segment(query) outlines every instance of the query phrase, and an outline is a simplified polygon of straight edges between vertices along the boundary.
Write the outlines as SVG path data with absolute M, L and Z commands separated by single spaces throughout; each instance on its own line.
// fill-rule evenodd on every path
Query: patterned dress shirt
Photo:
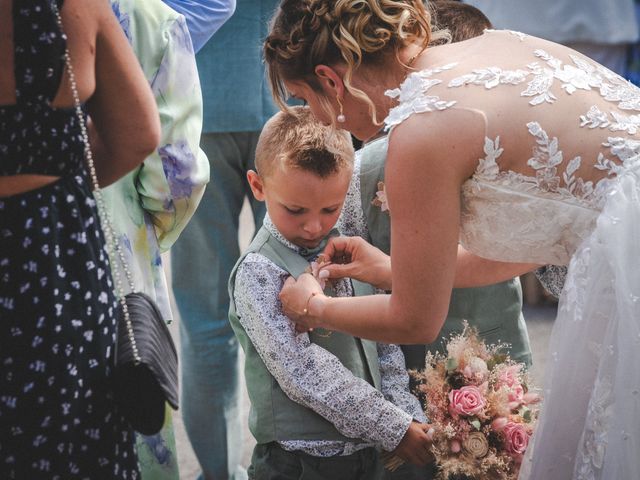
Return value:
M 296 334 L 293 324 L 283 313 L 278 295 L 289 274 L 262 255 L 250 252 L 239 266 L 236 275 L 234 298 L 240 322 L 263 361 L 282 389 L 291 399 L 321 415 L 333 424 L 339 432 L 348 437 L 363 439 L 363 443 L 352 442 L 295 440 L 279 442 L 283 449 L 291 451 L 298 450 L 319 457 L 347 455 L 366 447 L 379 446 L 388 451 L 395 449 L 405 434 L 412 420 L 427 421 L 418 401 L 409 391 L 409 378 L 404 365 L 404 356 L 397 345 L 378 344 L 381 380 L 381 392 L 366 381 L 353 375 L 333 354 L 310 342 L 307 334 Z M 267 216 L 263 224 L 275 238 L 289 248 L 299 253 L 302 249 L 284 239 Z M 336 296 L 353 296 L 353 290 L 350 281 L 341 280 L 335 286 Z M 315 387 L 319 379 L 323 382 L 323 391 L 319 393 Z

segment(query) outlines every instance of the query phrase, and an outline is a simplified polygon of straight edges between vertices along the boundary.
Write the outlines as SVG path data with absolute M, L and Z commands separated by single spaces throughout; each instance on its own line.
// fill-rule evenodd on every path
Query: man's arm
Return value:
M 195 52 L 197 53 L 227 20 L 232 16 L 235 11 L 236 5 L 236 0 L 163 0 L 163 2 L 185 17 L 192 40 Z

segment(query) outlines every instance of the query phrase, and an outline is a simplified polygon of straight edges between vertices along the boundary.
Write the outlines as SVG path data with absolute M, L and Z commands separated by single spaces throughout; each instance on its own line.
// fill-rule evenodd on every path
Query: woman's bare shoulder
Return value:
M 443 111 L 420 113 L 413 114 L 400 124 L 394 127 L 389 137 L 389 148 L 388 155 L 390 160 L 396 158 L 399 162 L 406 158 L 416 158 L 425 167 L 429 165 L 437 170 L 442 166 L 459 171 L 461 178 L 467 178 L 471 176 L 477 165 L 478 159 L 483 156 L 483 149 L 486 127 L 486 117 L 475 110 L 453 108 Z

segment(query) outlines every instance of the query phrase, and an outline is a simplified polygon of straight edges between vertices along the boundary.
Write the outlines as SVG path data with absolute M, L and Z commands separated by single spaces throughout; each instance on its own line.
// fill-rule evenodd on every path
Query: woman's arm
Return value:
M 390 257 L 361 238 L 357 237 L 333 237 L 329 242 L 323 253 L 332 263 L 322 268 L 332 279 L 348 277 L 370 284 L 378 288 L 388 291 L 392 290 L 392 277 Z M 537 264 L 521 264 L 500 262 L 482 258 L 471 253 L 459 245 L 456 260 L 456 275 L 454 281 L 454 288 L 465 288 L 486 286 L 508 280 L 537 268 Z
M 459 246 L 457 255 L 456 272 L 454 283 L 454 288 L 482 287 L 505 281 L 533 270 L 539 267 L 539 265 L 533 264 L 510 263 L 500 262 L 479 257 Z
M 430 343 L 435 339 L 446 317 L 455 276 L 460 212 L 460 189 L 463 182 L 471 176 L 483 151 L 484 123 L 474 112 L 449 110 L 433 114 L 415 115 L 396 128 L 390 139 L 386 176 L 386 183 L 389 206 L 393 214 L 391 238 L 392 294 L 354 298 L 327 298 L 320 294 L 310 297 L 313 292 L 307 279 L 301 276 L 307 287 L 301 286 L 296 292 L 294 283 L 291 279 L 281 294 L 287 313 L 311 327 L 318 324 L 330 329 L 344 331 L 360 337 L 393 343 Z M 303 304 L 308 304 L 306 315 Z
M 209 161 L 199 145 L 202 128 L 202 97 L 196 62 L 184 18 L 178 15 L 164 34 L 165 42 L 162 60 L 150 77 L 152 91 L 155 95 L 162 127 L 161 145 L 145 161 L 136 178 L 136 187 L 143 208 L 152 218 L 161 251 L 167 251 L 177 239 L 197 208 L 209 179 Z
M 106 186 L 119 178 L 140 164 L 157 146 L 160 136 L 160 125 L 158 113 L 149 85 L 127 40 L 110 7 L 108 2 L 94 2 L 99 18 L 95 49 L 96 49 L 95 68 L 96 83 L 95 92 L 87 103 L 92 126 L 91 137 L 93 154 L 100 184 Z

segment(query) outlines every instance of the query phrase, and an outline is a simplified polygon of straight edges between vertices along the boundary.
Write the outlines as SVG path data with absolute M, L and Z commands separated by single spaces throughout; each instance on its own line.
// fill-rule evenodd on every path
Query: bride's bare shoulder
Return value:
M 453 108 L 444 111 L 419 113 L 413 114 L 401 123 L 393 128 L 389 136 L 389 161 L 408 162 L 410 158 L 415 158 L 424 169 L 430 166 L 436 169 L 445 166 L 458 172 L 463 179 L 471 176 L 477 167 L 478 159 L 484 157 L 483 150 L 486 127 L 486 117 L 477 111 L 468 109 L 457 109 Z

